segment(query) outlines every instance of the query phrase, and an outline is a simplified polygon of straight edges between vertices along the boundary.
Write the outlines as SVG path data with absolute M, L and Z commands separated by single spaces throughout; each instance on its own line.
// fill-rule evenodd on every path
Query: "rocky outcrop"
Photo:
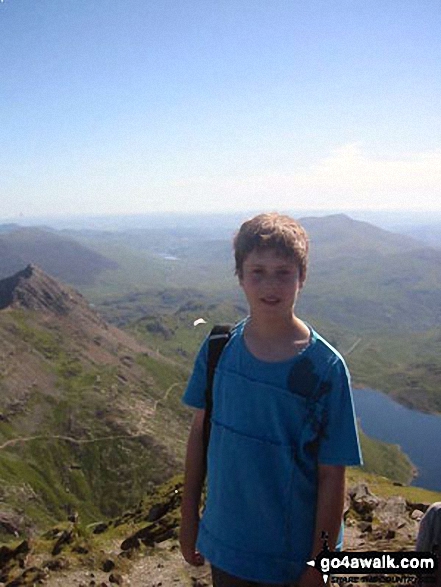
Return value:
M 350 488 L 348 492 L 350 503 L 346 516 L 346 525 L 350 528 L 351 542 L 344 547 L 356 551 L 358 547 L 363 550 L 369 549 L 376 550 L 393 550 L 414 549 L 416 537 L 418 530 L 418 522 L 430 504 L 415 504 L 406 500 L 401 496 L 392 496 L 388 498 L 384 498 L 374 495 L 366 484 L 362 483 Z
M 176 477 L 160 487 L 134 510 L 112 520 L 98 524 L 91 528 L 87 538 L 79 527 L 77 519 L 64 528 L 57 527 L 45 533 L 40 540 L 48 542 L 48 554 L 39 566 L 35 564 L 31 547 L 27 541 L 21 542 L 16 548 L 0 547 L 0 581 L 17 587 L 35 584 L 45 584 L 47 579 L 82 566 L 85 575 L 91 576 L 96 585 L 104 584 L 129 585 L 130 567 L 147 555 L 149 560 L 157 554 L 158 577 L 164 565 L 164 542 L 172 552 L 177 550 L 177 537 L 180 518 L 179 512 L 183 486 L 182 477 Z M 347 493 L 345 551 L 394 551 L 414 549 L 419 519 L 429 504 L 408 502 L 401 495 L 386 498 L 375 495 L 364 482 L 349 488 Z M 160 582 L 165 587 L 176 583 L 185 565 L 179 556 L 179 566 L 176 570 L 176 577 L 172 583 Z M 116 528 L 119 534 L 124 533 L 127 537 L 119 542 L 119 553 L 113 547 Z M 106 533 L 109 533 L 109 553 L 102 550 L 106 541 Z M 209 585 L 205 580 L 194 579 L 193 585 Z M 105 580 L 101 583 L 95 580 L 98 575 Z M 91 571 L 90 560 L 95 561 L 95 567 Z
M 57 281 L 45 273 L 35 265 L 29 264 L 26 268 L 5 279 L 0 280 L 0 310 L 9 306 L 26 308 L 32 310 L 42 310 L 61 315 L 66 315 L 71 309 L 73 304 L 78 303 L 81 299 L 86 307 L 87 303 L 81 295 L 70 288 L 63 286 Z

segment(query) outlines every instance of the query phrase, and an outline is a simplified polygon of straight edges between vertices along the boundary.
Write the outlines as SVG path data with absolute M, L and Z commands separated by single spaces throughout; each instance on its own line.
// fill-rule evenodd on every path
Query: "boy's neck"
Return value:
M 309 329 L 304 322 L 297 317 L 293 312 L 290 316 L 277 318 L 273 317 L 264 318 L 260 316 L 258 317 L 251 315 L 248 322 L 248 331 L 259 338 L 268 340 L 277 339 L 290 338 L 294 340 L 304 340 L 308 338 L 310 334 Z

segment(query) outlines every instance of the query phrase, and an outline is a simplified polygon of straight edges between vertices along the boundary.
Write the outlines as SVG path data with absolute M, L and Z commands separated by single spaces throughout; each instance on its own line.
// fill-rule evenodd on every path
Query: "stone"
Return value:
M 44 562 L 42 566 L 47 569 L 53 571 L 58 571 L 66 569 L 69 567 L 69 561 L 63 557 L 58 557 L 56 558 L 50 559 Z
M 358 527 L 361 531 L 363 533 L 368 532 L 372 532 L 372 524 L 371 522 L 361 521 L 360 523 L 359 521 Z
M 126 551 L 128 551 L 135 548 L 139 548 L 140 544 L 140 542 L 136 536 L 131 536 L 123 541 L 120 546 L 121 550 Z
M 123 581 L 122 576 L 118 573 L 112 573 L 109 577 L 109 582 L 117 585 L 121 586 L 123 585 Z
M 56 542 L 52 550 L 52 555 L 55 556 L 59 554 L 65 546 L 71 543 L 73 539 L 73 531 L 71 530 L 64 530 Z
M 20 531 L 20 526 L 21 522 L 20 518 L 16 515 L 4 512 L 0 512 L 0 527 L 8 533 L 18 538 Z
M 102 522 L 100 523 L 99 523 L 94 527 L 93 532 L 95 534 L 99 534 L 104 532 L 108 529 L 109 525 L 108 523 Z
M 105 560 L 102 565 L 102 570 L 107 573 L 110 573 L 115 567 L 115 562 L 112 560 L 110 559 Z
M 168 503 L 158 503 L 160 504 L 156 504 L 151 507 L 146 518 L 146 521 L 153 522 L 157 521 L 160 518 L 167 513 L 170 509 L 170 504 Z
M 411 516 L 410 516 L 412 520 L 420 521 L 424 514 L 424 512 L 419 509 L 416 509 L 412 511 Z
M 351 500 L 351 505 L 355 512 L 359 514 L 363 518 L 370 515 L 375 508 L 379 505 L 380 501 L 376 496 L 372 494 L 366 484 L 362 483 L 354 487 L 349 491 L 349 495 Z
M 396 518 L 400 516 L 407 516 L 407 503 L 403 496 L 393 496 L 378 504 L 376 515 L 381 518 L 382 514 L 388 517 Z

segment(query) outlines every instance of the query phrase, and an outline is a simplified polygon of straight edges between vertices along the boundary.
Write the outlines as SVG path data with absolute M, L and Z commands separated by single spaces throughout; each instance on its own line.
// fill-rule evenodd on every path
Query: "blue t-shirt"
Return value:
M 279 583 L 296 581 L 304 570 L 311 553 L 315 524 L 318 464 L 341 465 L 360 465 L 361 459 L 348 372 L 341 355 L 311 328 L 310 344 L 298 355 L 283 362 L 267 362 L 258 359 L 249 352 L 243 339 L 244 321 L 236 327 L 218 362 L 213 387 L 213 405 L 207 476 L 208 487 L 206 506 L 200 523 L 197 548 L 215 566 L 231 574 L 249 580 Z M 199 351 L 192 374 L 183 398 L 184 403 L 195 408 L 205 409 L 206 371 L 208 344 L 207 339 Z

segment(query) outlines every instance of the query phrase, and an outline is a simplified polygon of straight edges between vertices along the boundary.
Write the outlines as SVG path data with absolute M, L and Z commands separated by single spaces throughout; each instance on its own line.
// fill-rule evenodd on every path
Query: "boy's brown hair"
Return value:
M 246 257 L 254 250 L 263 250 L 274 249 L 280 256 L 292 259 L 299 267 L 299 279 L 303 282 L 306 276 L 309 244 L 308 236 L 304 228 L 295 220 L 288 216 L 273 212 L 258 215 L 242 224 L 233 241 L 236 265 L 235 274 L 242 278 L 243 263 Z

